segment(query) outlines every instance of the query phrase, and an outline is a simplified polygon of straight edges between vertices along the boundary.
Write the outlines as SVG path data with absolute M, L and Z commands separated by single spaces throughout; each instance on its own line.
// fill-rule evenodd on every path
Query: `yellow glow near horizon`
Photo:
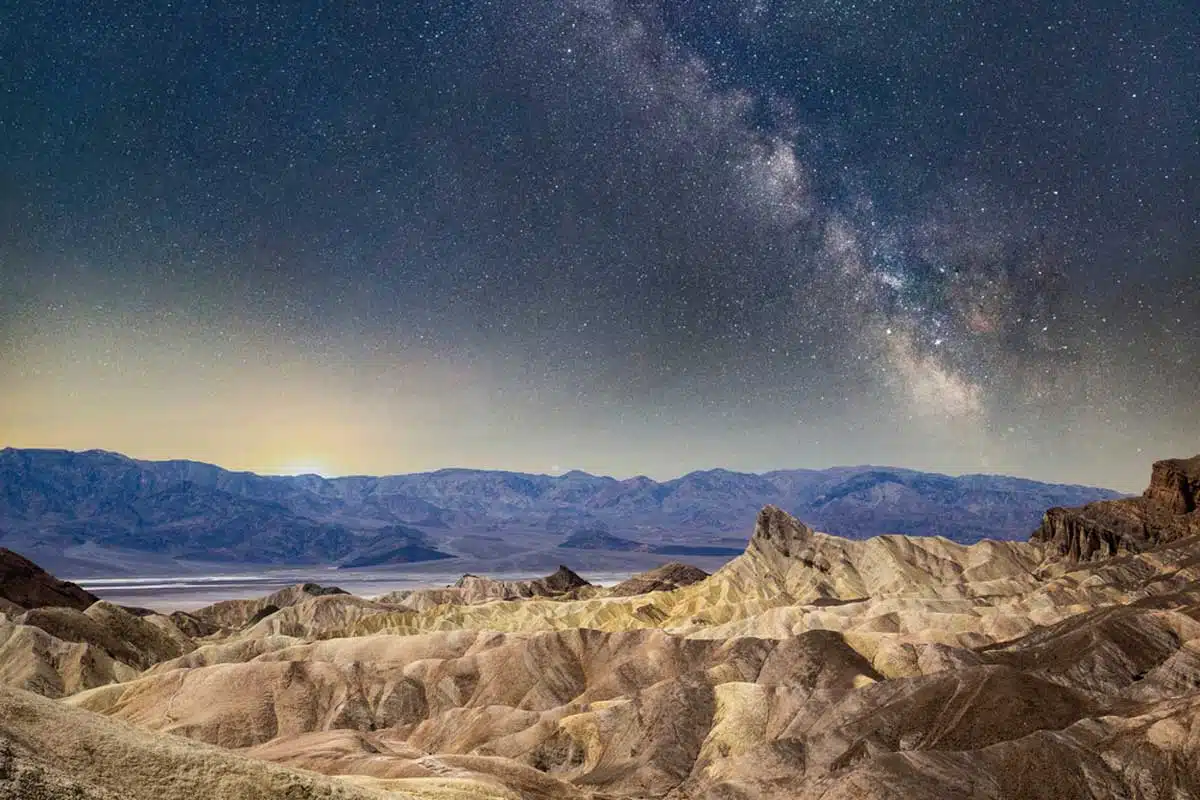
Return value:
M 260 474 L 290 476 L 307 475 L 311 474 L 326 478 L 338 476 L 336 472 L 320 462 L 312 460 L 302 460 L 289 462 L 278 468 L 262 470 Z

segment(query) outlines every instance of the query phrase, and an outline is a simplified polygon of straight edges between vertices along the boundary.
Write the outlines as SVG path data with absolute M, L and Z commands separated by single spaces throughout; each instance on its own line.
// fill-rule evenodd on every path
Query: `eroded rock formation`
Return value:
M 1060 554 L 1077 562 L 1105 558 L 1126 552 L 1135 552 L 1186 537 L 1200 535 L 1200 513 L 1197 509 L 1197 499 L 1200 495 L 1200 456 L 1189 459 L 1162 460 L 1153 465 L 1150 484 L 1141 497 L 1099 501 L 1075 508 L 1052 508 L 1047 511 L 1042 524 L 1031 538 L 1049 545 Z

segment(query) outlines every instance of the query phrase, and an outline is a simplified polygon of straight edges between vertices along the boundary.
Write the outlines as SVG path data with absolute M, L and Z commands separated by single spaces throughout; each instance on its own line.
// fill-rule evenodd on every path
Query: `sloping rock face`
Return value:
M 176 657 L 192 649 L 191 641 L 163 617 L 156 617 L 161 623 L 155 624 L 155 617 L 136 617 L 118 606 L 100 600 L 83 612 L 61 608 L 48 608 L 31 610 L 15 620 L 16 624 L 34 626 L 63 641 L 83 643 L 99 648 L 114 659 L 139 670 L 147 668 L 161 661 Z
M 57 579 L 24 557 L 8 549 L 0 548 L 0 598 L 20 608 L 29 609 L 50 606 L 61 606 L 82 611 L 99 599 L 76 584 Z
M 74 584 L 57 579 L 27 559 L 9 550 L 0 550 L 0 685 L 20 688 L 55 698 L 136 676 L 142 670 L 195 649 L 191 636 L 175 624 L 188 618 L 184 615 L 168 617 L 151 612 L 137 613 L 101 600 Z
M 0 797 L 4 800 L 163 800 L 183 797 L 198 800 L 227 800 L 232 797 L 265 800 L 379 800 L 392 795 L 306 772 L 301 772 L 237 755 L 221 748 L 166 738 L 18 690 L 0 686 Z
M 1200 455 L 1192 458 L 1159 461 L 1153 465 L 1150 485 L 1141 497 L 1094 502 L 1078 508 L 1051 508 L 1045 514 L 1042 524 L 1032 535 L 1033 541 L 1044 542 L 1060 555 L 1072 561 L 1086 561 L 1106 558 L 1125 552 L 1137 552 L 1183 538 L 1200 534 L 1200 511 L 1197 506 L 1200 495 Z
M 194 649 L 193 641 L 168 617 L 159 615 L 137 616 L 105 601 L 98 601 L 84 611 L 63 607 L 49 607 L 30 610 L 10 621 L 0 621 L 0 683 L 52 697 L 66 696 L 82 690 L 133 678 L 142 670 L 167 659 L 175 658 Z

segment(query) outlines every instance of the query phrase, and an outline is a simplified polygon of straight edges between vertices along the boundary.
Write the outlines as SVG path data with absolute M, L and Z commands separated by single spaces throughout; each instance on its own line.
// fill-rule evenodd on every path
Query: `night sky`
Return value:
M 1061 2 L 569 2 L 241 3 L 40 1 L 2 4 L 0 28 L 0 445 L 111 449 L 146 458 L 188 457 L 261 472 L 390 473 L 459 466 L 671 477 L 696 468 L 763 469 L 873 463 L 960 472 L 999 472 L 1140 491 L 1152 459 L 1200 453 L 1200 7 L 1192 0 Z

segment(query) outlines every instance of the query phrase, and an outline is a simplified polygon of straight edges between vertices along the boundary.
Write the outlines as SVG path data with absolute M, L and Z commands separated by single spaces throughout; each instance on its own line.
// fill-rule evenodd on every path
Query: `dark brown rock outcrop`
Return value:
M 0 547 L 0 598 L 24 609 L 57 606 L 83 610 L 99 599 L 74 583 L 60 580 L 17 553 Z
M 466 573 L 452 585 L 444 587 L 394 591 L 375 598 L 376 603 L 417 611 L 424 611 L 441 605 L 458 606 L 481 604 L 499 600 L 506 601 L 537 598 L 557 600 L 577 599 L 584 594 L 599 589 L 567 567 L 560 565 L 556 571 L 544 577 L 514 580 L 503 580 Z
M 455 583 L 454 588 L 462 589 L 468 597 L 467 602 L 480 602 L 485 600 L 500 599 L 507 600 L 540 597 L 558 597 L 592 584 L 564 565 L 560 565 L 555 572 L 545 577 L 526 580 L 509 581 L 499 580 L 468 574 L 463 576 Z
M 250 625 L 281 609 L 290 607 L 314 597 L 333 595 L 344 595 L 349 594 L 336 586 L 323 586 L 310 582 L 287 587 L 264 597 L 252 599 L 222 601 L 191 612 L 191 616 L 203 623 L 211 626 L 235 629 Z
M 1197 500 L 1200 495 L 1200 455 L 1189 459 L 1175 459 L 1156 462 L 1153 466 L 1150 485 L 1141 497 L 1094 502 L 1078 508 L 1051 508 L 1045 514 L 1041 525 L 1032 535 L 1032 541 L 1051 543 L 1059 555 L 1073 561 L 1087 561 L 1109 557 L 1124 553 L 1134 553 L 1200 533 L 1200 513 L 1197 509 Z
M 103 652 L 113 659 L 139 670 L 145 669 L 160 661 L 177 657 L 190 650 L 192 645 L 180 635 L 173 636 L 165 629 L 110 603 L 99 601 L 83 613 L 70 608 L 52 607 L 30 610 L 15 620 L 16 624 L 36 627 L 63 642 L 85 644 Z
M 201 638 L 219 632 L 221 627 L 201 619 L 192 614 L 181 611 L 174 611 L 168 617 L 176 627 L 187 636 L 194 638 Z
M 1184 514 L 1195 512 L 1200 504 L 1200 455 L 1187 459 L 1173 459 L 1156 462 L 1153 466 L 1150 485 L 1144 494 L 1147 499 L 1173 513 Z
M 669 591 L 697 583 L 709 577 L 708 573 L 696 567 L 678 562 L 671 562 L 660 567 L 635 575 L 610 589 L 610 596 L 627 596 L 659 591 Z

